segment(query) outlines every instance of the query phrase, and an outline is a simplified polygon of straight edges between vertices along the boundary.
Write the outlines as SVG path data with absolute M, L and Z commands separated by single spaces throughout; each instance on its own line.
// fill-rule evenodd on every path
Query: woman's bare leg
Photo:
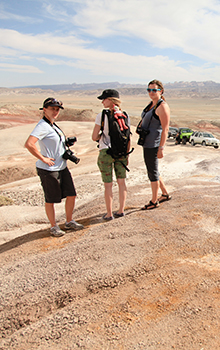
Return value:
M 118 214 L 124 213 L 125 202 L 126 200 L 127 193 L 127 189 L 124 177 L 123 179 L 120 178 L 118 179 L 117 180 L 119 188 L 119 207 Z
M 113 199 L 112 184 L 113 186 L 112 182 L 110 183 L 104 183 L 105 190 L 104 194 L 106 206 L 107 212 L 106 216 L 109 217 L 113 216 L 112 215 L 112 203 Z
M 53 227 L 56 225 L 55 214 L 54 203 L 45 203 L 45 208 L 46 214 L 50 222 L 52 228 Z

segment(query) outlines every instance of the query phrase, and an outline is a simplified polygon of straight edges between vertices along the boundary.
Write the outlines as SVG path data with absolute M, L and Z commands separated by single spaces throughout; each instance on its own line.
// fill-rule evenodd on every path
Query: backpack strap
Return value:
M 108 122 L 109 124 L 109 116 L 110 110 L 106 109 L 104 109 L 102 110 L 101 119 L 100 131 L 99 134 L 101 138 L 102 134 L 104 137 L 103 133 L 104 129 L 105 118 L 105 115 L 107 115 Z M 97 148 L 99 148 L 99 140 L 97 140 L 98 143 Z M 103 142 L 105 143 L 104 140 Z
M 101 121 L 101 128 L 100 126 L 101 136 L 103 134 L 104 126 L 104 119 L 106 111 L 105 109 L 102 110 Z
M 114 158 L 112 152 L 111 148 L 110 147 L 107 151 L 107 154 L 111 155 L 112 158 L 117 159 L 118 163 L 119 161 L 123 167 L 129 172 L 131 170 L 129 169 L 128 168 L 123 162 L 124 161 L 122 161 L 118 158 Z M 132 150 L 126 154 L 126 156 L 131 153 L 133 152 L 134 148 L 132 148 Z

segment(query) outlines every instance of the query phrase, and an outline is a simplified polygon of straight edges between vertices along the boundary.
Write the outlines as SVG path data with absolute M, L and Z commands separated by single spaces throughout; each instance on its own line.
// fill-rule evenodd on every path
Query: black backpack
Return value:
M 132 152 L 133 152 L 134 148 L 132 148 L 132 150 L 128 152 L 128 144 L 130 140 L 130 137 L 131 133 L 130 128 L 128 124 L 128 117 L 125 111 L 124 111 L 118 119 L 120 120 L 118 122 L 113 113 L 109 110 L 105 108 L 102 112 L 101 123 L 101 129 L 100 127 L 101 134 L 103 133 L 104 125 L 104 119 L 106 113 L 107 117 L 108 117 L 109 133 L 111 145 L 106 153 L 112 156 L 112 158 L 116 159 L 120 161 L 127 171 L 129 171 L 129 170 L 124 163 L 120 160 L 119 160 L 121 157 L 125 157 Z M 126 128 L 120 127 L 119 123 L 125 125 Z

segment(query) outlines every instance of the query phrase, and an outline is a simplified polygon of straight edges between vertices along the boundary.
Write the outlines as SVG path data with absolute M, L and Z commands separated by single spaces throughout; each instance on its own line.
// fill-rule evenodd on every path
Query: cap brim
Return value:
M 101 100 L 105 99 L 106 98 L 102 95 L 98 96 L 97 98 Z
M 50 104 L 49 104 L 45 107 L 38 108 L 40 109 L 38 110 L 43 110 L 43 108 L 46 108 L 50 106 L 52 107 L 56 106 L 54 107 L 60 107 L 58 108 L 63 109 L 65 108 L 59 105 L 53 104 L 54 105 Z

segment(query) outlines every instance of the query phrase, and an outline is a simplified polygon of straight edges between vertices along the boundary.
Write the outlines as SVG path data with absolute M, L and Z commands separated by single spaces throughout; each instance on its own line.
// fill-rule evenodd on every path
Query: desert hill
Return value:
M 151 191 L 144 164 L 141 147 L 137 145 L 137 136 L 135 132 L 135 124 L 146 101 L 145 97 L 123 97 L 123 104 L 132 118 L 132 145 L 135 149 L 130 158 L 127 179 L 128 194 L 126 204 L 125 217 L 104 223 L 101 216 L 105 213 L 102 182 L 96 163 L 98 150 L 91 137 L 95 114 L 101 109 L 95 95 L 75 95 L 74 99 L 68 95 L 63 94 L 67 113 L 71 120 L 58 120 L 59 125 L 68 136 L 75 135 L 78 140 L 74 148 L 75 154 L 81 159 L 78 165 L 68 163 L 78 192 L 74 218 L 84 225 L 84 230 L 68 232 L 61 238 L 50 237 L 48 223 L 44 210 L 44 200 L 39 180 L 35 172 L 35 158 L 22 146 L 40 116 L 38 110 L 44 98 L 40 92 L 30 98 L 26 95 L 0 95 L 1 106 L 15 117 L 15 121 L 6 120 L 4 129 L 0 129 L 0 182 L 0 196 L 8 199 L 0 208 L 0 261 L 1 265 L 0 292 L 0 349 L 5 350 L 51 349 L 56 350 L 84 349 L 89 350 L 144 350 L 148 349 L 167 350 L 173 349 L 184 350 L 211 350 L 220 348 L 219 328 L 220 324 L 219 272 L 220 268 L 219 246 L 220 222 L 219 205 L 220 185 L 220 164 L 219 149 L 188 145 L 175 145 L 173 139 L 168 139 L 163 158 L 160 162 L 160 170 L 172 199 L 153 211 L 142 211 L 141 207 L 149 201 Z M 169 98 L 173 125 L 192 125 L 196 128 L 210 129 L 216 136 L 220 135 L 218 127 L 220 118 L 219 100 L 177 99 Z M 58 224 L 64 227 L 64 202 L 56 206 Z M 117 184 L 114 179 L 114 211 L 118 206 Z M 78 119 L 72 120 L 72 109 L 78 110 Z M 84 117 L 85 110 L 87 119 L 80 120 L 80 115 Z

